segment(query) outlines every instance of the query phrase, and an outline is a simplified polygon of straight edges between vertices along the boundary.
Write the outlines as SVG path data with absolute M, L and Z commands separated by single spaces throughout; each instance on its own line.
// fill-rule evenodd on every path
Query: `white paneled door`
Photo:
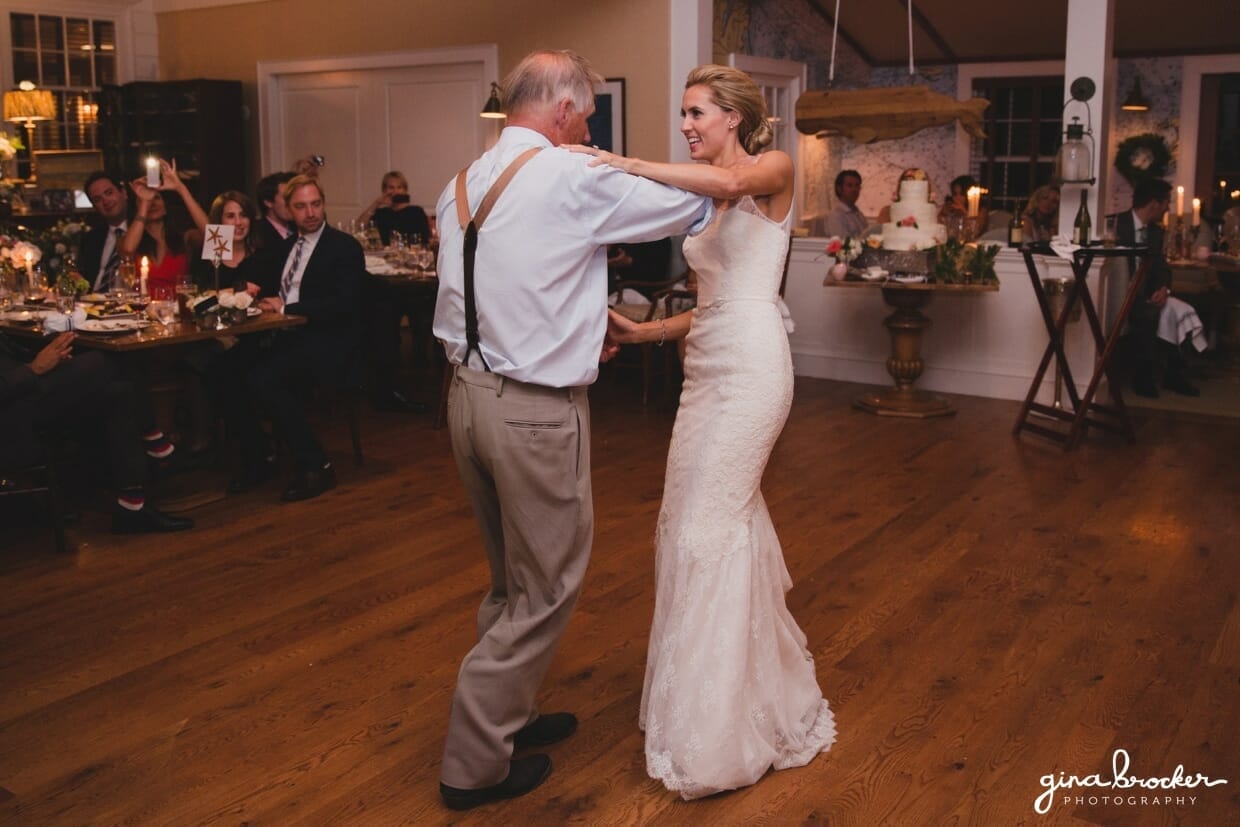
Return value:
M 409 179 L 411 200 L 431 212 L 443 187 L 456 172 L 479 155 L 497 136 L 498 122 L 479 118 L 479 111 L 489 92 L 495 69 L 494 47 L 463 49 L 260 65 L 260 107 L 263 113 L 263 172 L 290 168 L 298 158 L 319 154 L 327 160 L 319 175 L 327 195 L 329 220 L 334 224 L 354 218 L 379 194 L 381 177 L 390 170 L 399 170 Z

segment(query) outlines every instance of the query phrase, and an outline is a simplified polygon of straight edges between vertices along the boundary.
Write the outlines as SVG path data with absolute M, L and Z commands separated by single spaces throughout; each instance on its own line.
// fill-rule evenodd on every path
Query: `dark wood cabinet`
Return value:
M 100 97 L 99 138 L 106 166 L 130 180 L 144 175 L 146 158 L 152 155 L 175 161 L 187 184 L 205 210 L 213 197 L 226 189 L 250 190 L 250 185 L 244 178 L 244 155 L 242 86 L 239 81 L 195 79 L 163 82 L 141 81 L 104 88 Z

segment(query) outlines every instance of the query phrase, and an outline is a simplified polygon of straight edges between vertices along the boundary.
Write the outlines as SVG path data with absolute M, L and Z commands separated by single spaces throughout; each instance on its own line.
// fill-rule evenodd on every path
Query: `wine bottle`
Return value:
M 1023 242 L 1023 230 L 1022 219 L 1019 211 L 1015 211 L 1009 224 L 1008 229 L 1008 246 L 1016 248 L 1021 246 Z
M 1073 234 L 1073 243 L 1082 246 L 1087 246 L 1090 242 L 1092 228 L 1090 215 L 1087 204 L 1087 190 L 1082 188 L 1080 206 L 1075 216 Z

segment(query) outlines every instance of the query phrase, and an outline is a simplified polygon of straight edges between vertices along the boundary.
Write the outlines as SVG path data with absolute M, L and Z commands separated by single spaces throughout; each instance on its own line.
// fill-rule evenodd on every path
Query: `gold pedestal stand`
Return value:
M 894 388 L 867 394 L 855 402 L 857 408 L 877 415 L 916 418 L 928 418 L 953 415 L 957 412 L 949 400 L 935 394 L 914 389 L 913 385 L 925 368 L 921 356 L 921 342 L 924 330 L 931 325 L 931 320 L 920 312 L 928 303 L 933 293 L 926 291 L 884 288 L 882 292 L 886 303 L 896 310 L 883 321 L 892 339 L 891 355 L 886 362 L 887 370 L 895 382 Z

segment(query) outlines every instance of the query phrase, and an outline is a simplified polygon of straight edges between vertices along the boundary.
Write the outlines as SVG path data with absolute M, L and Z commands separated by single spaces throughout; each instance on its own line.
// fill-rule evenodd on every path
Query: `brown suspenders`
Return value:
M 540 151 L 541 147 L 533 147 L 518 156 L 503 172 L 486 193 L 477 212 L 471 217 L 469 211 L 466 178 L 469 167 L 462 169 L 456 178 L 456 203 L 459 223 L 464 232 L 464 296 L 467 349 L 461 364 L 467 366 L 470 353 L 476 351 L 486 371 L 490 373 L 490 368 L 481 352 L 474 282 L 474 267 L 479 231 L 494 205 L 509 183 L 522 166 Z

